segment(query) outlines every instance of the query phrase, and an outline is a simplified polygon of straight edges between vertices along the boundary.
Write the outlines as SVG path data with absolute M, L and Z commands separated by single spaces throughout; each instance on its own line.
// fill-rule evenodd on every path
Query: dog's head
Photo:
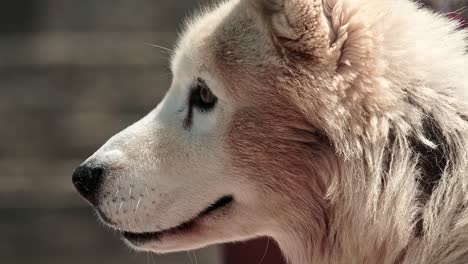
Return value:
M 246 239 L 259 236 L 273 236 L 279 240 L 293 234 L 314 233 L 318 239 L 327 227 L 328 208 L 325 198 L 331 176 L 337 173 L 338 161 L 330 133 L 334 128 L 329 119 L 339 118 L 332 123 L 338 127 L 346 109 L 337 107 L 340 95 L 334 90 L 338 82 L 335 76 L 340 59 L 349 62 L 354 57 L 344 58 L 340 51 L 347 34 L 334 30 L 322 1 L 300 0 L 232 0 L 206 13 L 187 24 L 187 30 L 180 40 L 172 60 L 173 83 L 162 102 L 147 116 L 113 137 L 74 172 L 74 183 L 83 196 L 94 206 L 105 223 L 121 232 L 127 243 L 138 249 L 165 252 L 192 249 L 216 243 Z M 353 105 L 359 105 L 358 98 L 354 98 Z

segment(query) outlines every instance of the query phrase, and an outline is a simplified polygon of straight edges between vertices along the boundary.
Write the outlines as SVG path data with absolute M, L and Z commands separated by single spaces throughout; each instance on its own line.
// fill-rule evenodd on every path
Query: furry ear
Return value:
M 323 0 L 250 0 L 260 12 L 270 29 L 275 42 L 285 51 L 293 52 L 302 56 L 311 57 L 319 61 L 329 61 L 337 47 L 337 43 L 333 43 L 336 39 L 333 29 L 329 20 L 330 14 L 325 10 L 332 10 L 329 6 L 323 7 Z

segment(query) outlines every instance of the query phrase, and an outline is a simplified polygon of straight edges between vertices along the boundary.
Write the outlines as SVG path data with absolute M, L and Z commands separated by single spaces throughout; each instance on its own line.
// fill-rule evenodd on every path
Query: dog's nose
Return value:
M 75 187 L 82 196 L 92 204 L 96 206 L 98 193 L 102 180 L 103 168 L 94 166 L 81 165 L 74 170 L 72 177 L 72 181 Z

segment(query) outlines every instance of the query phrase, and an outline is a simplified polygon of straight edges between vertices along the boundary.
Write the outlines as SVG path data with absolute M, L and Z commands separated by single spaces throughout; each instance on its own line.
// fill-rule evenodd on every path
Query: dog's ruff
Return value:
M 231 0 L 203 12 L 188 22 L 172 60 L 173 83 L 165 98 L 154 111 L 137 123 L 115 136 L 86 162 L 106 167 L 98 209 L 108 225 L 124 232 L 131 247 L 160 253 L 199 248 L 211 244 L 269 236 L 276 241 L 292 264 L 321 263 L 468 263 L 468 109 L 465 104 L 468 93 L 467 31 L 459 30 L 458 24 L 406 0 Z M 218 100 L 212 110 L 194 108 L 189 96 L 200 82 L 209 87 Z

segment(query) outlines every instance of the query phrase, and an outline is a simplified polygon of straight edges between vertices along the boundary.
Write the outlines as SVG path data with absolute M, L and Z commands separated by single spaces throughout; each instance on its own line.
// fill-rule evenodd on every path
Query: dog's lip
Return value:
M 121 230 L 122 236 L 123 238 L 136 245 L 143 244 L 147 242 L 156 241 L 160 239 L 163 235 L 170 234 L 179 234 L 183 231 L 191 229 L 195 224 L 199 220 L 213 213 L 230 205 L 234 201 L 234 197 L 231 195 L 227 195 L 220 198 L 213 203 L 190 220 L 171 228 L 153 232 L 142 232 L 142 233 L 126 231 Z

